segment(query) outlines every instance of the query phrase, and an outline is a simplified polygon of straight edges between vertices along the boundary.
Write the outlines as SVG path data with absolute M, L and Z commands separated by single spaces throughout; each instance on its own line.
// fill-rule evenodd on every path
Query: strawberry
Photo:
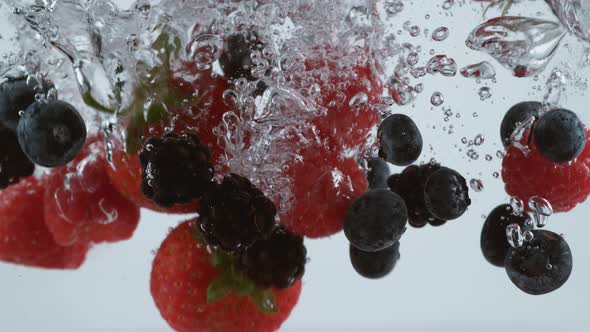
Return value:
M 7 262 L 36 267 L 55 269 L 77 269 L 84 261 L 89 247 L 89 243 L 81 243 L 70 246 L 62 246 L 56 243 L 44 220 L 44 195 L 46 183 L 33 177 L 29 177 L 2 191 L 0 195 L 0 251 L 0 260 Z
M 260 290 L 250 281 L 237 272 L 229 262 L 233 258 L 214 249 L 211 253 L 198 239 L 197 220 L 190 220 L 180 224 L 170 232 L 159 248 L 153 263 L 150 284 L 152 297 L 163 318 L 177 331 L 222 332 L 255 332 L 276 331 L 287 318 L 298 300 L 301 290 L 301 280 L 286 290 Z
M 545 198 L 551 203 L 555 212 L 566 212 L 572 210 L 576 205 L 585 201 L 590 193 L 590 144 L 587 144 L 581 155 L 572 162 L 565 164 L 557 164 L 547 160 L 541 156 L 535 144 L 529 144 L 530 153 L 526 154 L 514 146 L 509 146 L 502 165 L 502 177 L 505 183 L 506 192 L 510 195 L 520 198 L 526 204 L 531 197 L 538 196 Z M 586 131 L 587 142 L 590 139 L 590 132 Z
M 66 166 L 54 169 L 47 179 L 44 206 L 46 224 L 53 235 L 55 241 L 61 245 L 71 245 L 75 243 L 98 242 L 114 242 L 129 239 L 133 234 L 138 224 L 140 215 L 138 207 L 119 193 L 111 182 L 106 172 L 106 163 L 102 142 L 95 137 L 88 139 L 86 145 L 74 160 Z

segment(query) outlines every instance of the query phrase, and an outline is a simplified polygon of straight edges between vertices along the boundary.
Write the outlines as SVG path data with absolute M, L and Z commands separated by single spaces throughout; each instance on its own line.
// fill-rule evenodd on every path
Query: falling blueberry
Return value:
M 544 114 L 537 122 L 534 131 L 534 138 L 536 147 L 543 158 L 556 163 L 562 163 L 571 161 L 579 156 L 584 149 L 586 142 L 586 135 L 585 128 L 582 122 L 574 112 L 564 109 L 557 109 Z
M 397 166 L 406 166 L 411 164 L 417 160 L 422 152 L 423 144 L 423 140 L 419 129 L 411 118 L 402 114 L 393 114 L 385 119 L 380 126 L 378 131 L 381 147 L 379 153 L 380 157 Z
M 445 167 L 443 167 L 431 174 L 426 183 L 424 193 L 426 206 L 432 215 L 439 219 L 446 220 L 453 220 L 458 218 L 463 215 L 471 203 L 469 196 L 469 190 L 465 178 L 455 171 Z
M 36 83 L 28 82 L 26 77 L 21 77 L 19 78 L 13 78 L 9 79 L 0 85 L 0 120 L 4 125 L 4 126 L 16 131 L 17 126 L 20 119 L 20 113 L 36 101 L 36 95 L 41 92 L 45 93 L 53 86 L 48 82 L 42 82 L 42 88 L 39 88 Z
M 503 145 L 507 149 L 511 144 L 511 136 L 519 124 L 524 122 L 533 116 L 538 118 L 539 114 L 543 107 L 542 103 L 538 102 L 530 101 L 522 102 L 512 106 L 504 116 L 501 125 L 500 133 Z
M 351 261 L 353 267 L 357 273 L 366 278 L 373 279 L 379 279 L 384 277 L 391 273 L 400 258 L 399 249 L 400 245 L 398 241 L 394 245 L 382 250 L 374 252 L 369 252 L 363 251 L 350 244 L 349 252 Z
M 503 204 L 496 207 L 487 217 L 482 229 L 480 241 L 482 253 L 488 262 L 499 267 L 504 267 L 505 259 L 510 247 L 506 234 L 506 227 L 511 224 L 517 224 L 522 227 L 523 227 L 527 218 L 521 213 L 516 213 L 509 204 Z
M 368 160 L 368 166 L 369 170 L 367 174 L 367 178 L 369 185 L 370 189 L 388 189 L 388 179 L 391 173 L 388 163 L 382 159 L 378 158 L 372 158 Z
M 23 151 L 32 162 L 38 165 L 48 167 L 56 167 L 64 165 L 75 158 L 82 147 L 85 141 L 87 133 L 85 124 L 79 112 L 71 105 L 62 101 L 45 101 L 32 103 L 26 110 L 20 120 L 17 129 L 17 134 L 19 143 Z

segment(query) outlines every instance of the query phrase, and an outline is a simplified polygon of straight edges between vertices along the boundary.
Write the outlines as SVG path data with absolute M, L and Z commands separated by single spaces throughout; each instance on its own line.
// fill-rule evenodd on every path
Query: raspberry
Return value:
M 0 142 L 3 142 L 0 146 L 0 189 L 3 189 L 20 181 L 21 178 L 27 177 L 33 174 L 35 167 L 33 163 L 31 163 L 21 149 L 14 131 L 0 124 Z
M 590 193 L 590 147 L 588 143 L 579 157 L 568 164 L 557 164 L 547 160 L 540 155 L 535 144 L 530 144 L 530 152 L 526 155 L 520 150 L 513 146 L 509 147 L 502 165 L 502 177 L 505 183 L 505 188 L 507 193 L 522 200 L 526 203 L 531 197 L 538 196 L 545 198 L 550 202 L 555 212 L 566 212 L 571 210 L 578 204 L 584 202 Z M 590 132 L 586 129 L 586 140 L 590 140 Z
M 420 166 L 413 165 L 408 167 L 400 174 L 393 175 L 389 178 L 388 183 L 390 190 L 400 195 L 405 201 L 408 211 L 408 221 L 411 226 L 418 228 L 423 227 L 427 224 L 434 226 L 438 226 L 443 225 L 447 221 L 435 217 L 430 213 L 426 207 L 424 196 L 424 190 L 426 182 L 432 173 L 441 168 L 439 164 L 430 163 Z
M 268 239 L 258 241 L 239 256 L 238 264 L 238 268 L 242 271 L 260 287 L 265 288 L 273 287 L 279 289 L 285 289 L 290 287 L 304 275 L 307 251 L 303 243 L 303 238 L 290 232 L 281 226 L 276 228 L 272 234 Z
M 211 187 L 199 203 L 200 227 L 209 244 L 218 246 L 227 251 L 232 252 L 250 247 L 255 241 L 269 236 L 275 225 L 276 208 L 273 202 L 258 189 L 247 179 L 236 174 L 230 174 L 225 176 L 222 183 Z
M 145 143 L 139 157 L 143 168 L 142 183 L 141 187 L 145 196 L 153 200 L 162 207 L 169 207 L 175 204 L 187 203 L 196 198 L 200 198 L 208 187 L 213 175 L 213 168 L 209 161 L 211 156 L 208 147 L 202 144 L 197 136 L 191 134 L 177 135 L 173 133 L 168 133 L 161 138 L 151 137 Z

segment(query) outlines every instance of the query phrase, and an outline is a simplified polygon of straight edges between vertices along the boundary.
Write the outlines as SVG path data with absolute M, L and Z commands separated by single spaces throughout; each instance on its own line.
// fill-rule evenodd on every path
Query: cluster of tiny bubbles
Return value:
M 517 248 L 522 247 L 524 243 L 532 240 L 534 236 L 533 231 L 537 228 L 543 228 L 547 225 L 547 221 L 553 213 L 552 207 L 549 201 L 542 197 L 534 196 L 528 199 L 528 212 L 525 212 L 524 202 L 520 198 L 514 197 L 510 197 L 510 206 L 512 210 L 512 214 L 516 216 L 524 216 L 525 220 L 524 225 L 512 224 L 508 225 L 506 229 L 507 240 L 512 247 Z

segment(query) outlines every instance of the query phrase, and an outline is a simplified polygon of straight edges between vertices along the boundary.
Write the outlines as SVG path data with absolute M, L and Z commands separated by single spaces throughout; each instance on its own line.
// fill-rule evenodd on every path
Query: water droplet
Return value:
M 484 101 L 485 100 L 491 98 L 492 95 L 491 88 L 487 87 L 481 87 L 478 92 L 479 96 L 480 96 L 480 100 Z
M 514 215 L 522 215 L 522 214 L 524 211 L 524 203 L 520 198 L 516 197 L 512 196 L 514 197 L 510 197 L 510 205 L 512 209 Z
M 436 41 L 442 41 L 446 39 L 449 35 L 449 29 L 446 27 L 440 27 L 436 29 L 435 29 L 432 34 L 432 39 Z
M 479 146 L 483 145 L 484 141 L 484 136 L 482 134 L 478 134 L 474 139 L 474 145 Z
M 470 182 L 470 186 L 472 190 L 476 192 L 480 192 L 483 191 L 484 187 L 483 182 L 479 179 L 471 179 Z
M 528 205 L 533 215 L 534 220 L 537 227 L 541 228 L 545 227 L 549 218 L 553 213 L 553 209 L 549 201 L 542 197 L 537 196 L 533 196 L 528 200 Z
M 494 67 L 487 61 L 484 61 L 479 63 L 474 64 L 463 67 L 460 71 L 461 75 L 468 78 L 472 78 L 481 79 L 485 80 L 495 78 L 496 74 Z
M 520 225 L 513 223 L 515 224 L 511 224 L 506 227 L 506 236 L 509 243 L 513 248 L 519 248 L 523 246 L 524 245 L 525 237 L 521 228 Z
M 439 106 L 443 104 L 444 102 L 444 97 L 441 92 L 434 92 L 431 97 L 431 104 L 435 106 Z
M 352 97 L 349 103 L 349 106 L 353 108 L 359 108 L 366 105 L 368 101 L 368 97 L 366 93 L 361 92 Z

